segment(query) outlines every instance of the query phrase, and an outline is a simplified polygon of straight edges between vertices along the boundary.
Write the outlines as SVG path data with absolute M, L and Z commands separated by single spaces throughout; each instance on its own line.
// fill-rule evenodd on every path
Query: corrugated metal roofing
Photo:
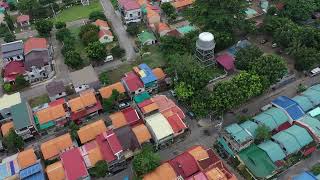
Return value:
M 291 99 L 293 100 L 299 104 L 302 109 L 306 112 L 313 108 L 314 106 L 312 102 L 308 97 L 304 96 L 296 96 Z
M 301 94 L 307 97 L 312 101 L 315 106 L 320 104 L 320 92 L 316 90 L 312 89 L 308 88 L 310 89 L 308 89 Z
M 312 132 L 316 134 L 315 135 L 319 136 L 320 138 L 320 121 L 317 119 L 313 118 L 309 116 L 306 116 L 300 120 L 299 123 L 302 123 L 306 125 L 311 128 Z
M 251 136 L 255 137 L 253 136 L 255 136 L 255 131 L 258 127 L 258 124 L 252 121 L 248 120 L 244 122 L 239 125 L 244 129 L 246 129 L 249 133 L 250 131 Z
M 291 99 L 285 96 L 280 96 L 278 97 L 272 101 L 272 104 L 277 107 L 282 109 L 287 112 L 287 113 L 290 117 L 293 120 L 297 120 L 304 116 L 304 113 L 303 109 L 299 106 L 300 105 Z
M 272 116 L 263 112 L 264 113 L 261 113 L 258 115 L 252 118 L 254 119 L 254 120 L 260 124 L 260 123 L 266 125 L 269 129 L 271 131 L 276 128 L 278 127 L 278 126 L 275 121 L 272 117 Z
M 267 114 L 271 115 L 275 121 L 278 126 L 279 126 L 284 123 L 290 120 L 289 119 L 289 118 L 281 109 L 273 107 L 264 112 Z
M 157 79 L 155 75 L 153 73 L 151 68 L 146 64 L 140 64 L 138 67 L 142 70 L 144 71 L 145 75 L 144 77 L 140 77 L 143 83 L 146 84 L 156 81 L 157 81 Z
M 293 125 L 293 126 L 285 130 L 288 133 L 294 136 L 302 147 L 307 145 L 313 141 L 312 137 L 310 135 L 307 130 L 299 126 L 295 125 Z
M 320 84 L 318 84 L 316 85 L 312 86 L 308 89 L 312 89 L 320 92 Z
M 279 145 L 279 144 L 276 143 L 269 140 L 270 141 L 267 141 L 257 146 L 261 149 L 265 151 L 273 162 L 275 162 L 279 160 L 283 160 L 286 156 L 285 154 Z
M 134 101 L 138 104 L 141 103 L 146 100 L 151 98 L 150 94 L 148 92 L 144 92 L 134 97 Z
M 252 136 L 240 126 L 239 125 L 234 123 L 235 124 L 232 124 L 226 127 L 225 129 L 228 133 L 232 135 L 235 140 L 240 143 L 244 142 L 250 139 L 252 139 Z
M 314 109 L 308 112 L 308 113 L 311 117 L 315 117 L 319 115 L 320 115 L 320 107 L 318 107 Z
M 152 115 L 145 118 L 146 123 L 150 129 L 149 129 L 152 133 L 157 142 L 158 141 L 173 134 L 174 133 L 170 125 L 163 115 L 161 113 L 157 113 L 157 114 Z
M 23 180 L 45 180 L 41 164 L 40 163 L 36 163 L 38 164 L 35 164 L 27 168 L 20 171 L 19 176 L 20 174 L 20 179 Z
M 304 171 L 306 172 L 303 172 L 296 176 L 292 177 L 292 180 L 315 180 L 319 179 L 316 177 L 310 172 Z

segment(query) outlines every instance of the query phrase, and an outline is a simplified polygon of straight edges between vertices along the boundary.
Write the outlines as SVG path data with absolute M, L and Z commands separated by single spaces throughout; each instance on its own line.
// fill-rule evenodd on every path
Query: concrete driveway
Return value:
M 113 28 L 113 30 L 116 34 L 121 48 L 122 47 L 126 52 L 126 59 L 129 61 L 134 61 L 136 56 L 136 54 L 134 51 L 134 44 L 132 40 L 129 37 L 122 23 L 122 21 L 118 15 L 116 14 L 111 2 L 109 1 L 111 0 L 100 0 L 100 2 L 104 10 L 104 12 L 108 20 L 109 21 L 110 21 Z

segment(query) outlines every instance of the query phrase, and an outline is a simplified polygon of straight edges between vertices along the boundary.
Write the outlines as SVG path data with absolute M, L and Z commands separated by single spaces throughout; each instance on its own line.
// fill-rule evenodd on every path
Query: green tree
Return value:
M 91 24 L 87 24 L 83 26 L 80 29 L 79 36 L 82 41 L 85 45 L 89 45 L 88 44 L 93 42 L 98 41 L 99 37 L 98 39 L 99 26 L 98 28 L 96 25 Z
M 313 167 L 312 165 L 311 171 L 315 176 L 316 174 L 316 176 L 320 174 L 320 163 L 315 164 Z
M 283 15 L 288 17 L 292 19 L 294 21 L 300 21 L 307 20 L 311 15 L 317 8 L 315 1 L 316 0 L 285 0 L 285 7 L 283 11 L 282 12 Z
M 67 6 L 72 5 L 70 4 L 76 3 L 76 0 L 62 0 L 63 3 Z
M 103 99 L 102 101 L 102 105 L 105 112 L 111 112 L 113 108 L 114 103 L 112 98 L 107 98 L 109 99 Z
M 216 47 L 215 48 L 217 51 L 225 49 L 231 46 L 235 41 L 234 35 L 232 33 L 226 32 L 212 31 L 214 35 L 216 43 Z
M 89 19 L 92 21 L 96 21 L 98 19 L 102 20 L 107 21 L 107 19 L 104 13 L 105 12 L 99 11 L 94 11 L 89 14 Z
M 26 79 L 22 76 L 24 75 L 18 75 L 15 80 L 15 87 L 17 87 L 19 89 L 29 86 L 29 82 L 25 80 Z
M 14 31 L 15 27 L 14 28 L 14 23 L 10 15 L 9 16 L 7 12 L 5 12 L 4 16 L 5 14 L 4 19 L 8 27 L 11 31 Z
M 70 38 L 72 35 L 69 29 L 65 28 L 61 28 L 63 29 L 59 29 L 56 34 L 56 39 L 60 41 L 61 42 L 63 42 L 66 38 Z
M 83 66 L 83 60 L 78 52 L 74 51 L 68 51 L 70 52 L 66 52 L 65 57 L 65 64 L 69 67 L 73 68 L 74 69 L 78 69 Z
M 89 58 L 93 61 L 103 61 L 107 55 L 106 45 L 104 44 L 102 44 L 98 41 L 90 43 L 89 43 L 87 47 L 85 49 Z
M 132 36 L 136 36 L 139 32 L 139 25 L 136 23 L 130 23 L 127 27 L 126 31 Z
M 72 139 L 75 140 L 78 138 L 78 133 L 77 132 L 80 128 L 79 127 L 76 123 L 72 121 L 69 125 L 69 129 L 70 133 Z
M 53 22 L 49 20 L 40 20 L 35 23 L 35 27 L 38 32 L 40 36 L 49 37 L 50 35 L 50 33 L 53 27 Z
M 172 4 L 168 2 L 169 3 L 163 3 L 161 4 L 161 8 L 163 11 L 167 16 L 168 17 L 173 20 L 175 19 L 177 15 L 176 16 L 176 11 L 175 6 L 174 8 Z
M 139 154 L 135 155 L 133 161 L 133 168 L 135 172 L 136 172 L 138 176 L 141 176 L 147 173 L 152 171 L 160 165 L 160 158 L 159 154 L 153 152 L 152 146 L 144 146 Z
M 194 94 L 194 89 L 191 85 L 187 84 L 184 82 L 179 82 L 175 87 L 174 89 L 177 95 L 178 99 L 185 102 L 189 102 L 192 97 Z
M 298 71 L 302 71 L 306 70 L 306 71 L 310 70 L 319 64 L 320 60 L 319 61 L 320 55 L 319 51 L 314 48 L 310 48 L 302 47 L 298 49 L 297 50 L 294 54 L 295 60 L 295 67 Z
M 100 81 L 103 85 L 104 86 L 108 85 L 110 82 L 108 75 L 108 72 L 103 72 L 99 75 L 99 79 Z
M 16 37 L 13 33 L 9 32 L 5 34 L 4 37 L 4 41 L 8 43 L 11 42 L 15 41 L 16 39 Z
M 285 24 L 293 24 L 293 22 L 289 19 L 284 17 L 272 16 L 267 16 L 264 20 L 263 27 L 264 31 L 268 33 L 273 35 L 278 28 L 279 28 Z
M 204 117 L 211 113 L 211 108 L 208 104 L 210 101 L 209 97 L 210 93 L 208 90 L 204 89 L 204 90 L 199 91 L 194 94 L 196 95 L 192 98 L 191 102 L 191 106 L 192 112 L 194 112 L 195 113 L 197 117 Z
M 108 171 L 108 165 L 106 161 L 102 160 L 101 160 L 97 162 L 93 168 L 89 169 L 90 174 L 92 177 L 101 178 L 105 177 Z
M 23 149 L 24 145 L 24 141 L 23 141 L 22 137 L 18 136 L 14 130 L 15 129 L 11 129 L 8 134 L 3 138 L 5 146 L 9 149 L 8 150 L 13 152 L 17 152 L 17 150 Z
M 271 85 L 279 81 L 287 72 L 287 68 L 284 60 L 282 57 L 275 55 L 267 55 L 259 58 L 256 62 L 252 64 L 251 71 L 254 72 L 260 76 L 264 77 L 267 81 L 266 80 L 267 86 L 266 87 Z
M 35 9 L 40 7 L 40 5 L 38 1 L 36 0 L 19 0 L 18 4 L 17 5 L 18 10 L 23 13 L 25 14 L 29 14 L 29 16 L 34 9 L 35 11 Z
M 66 23 L 61 21 L 59 21 L 55 23 L 55 28 L 57 29 L 61 29 L 66 28 Z
M 13 89 L 11 84 L 9 83 L 4 83 L 3 88 L 6 93 L 8 93 L 12 92 Z
M 256 62 L 258 58 L 260 58 L 263 54 L 263 52 L 256 46 L 252 46 L 254 45 L 244 48 L 240 49 L 236 54 L 236 65 L 237 69 L 242 70 L 249 70 L 251 69 L 251 65 Z
M 271 134 L 270 130 L 267 126 L 263 124 L 263 125 L 258 126 L 258 127 L 255 131 L 255 135 L 256 135 L 255 139 L 257 143 L 261 143 L 262 142 L 270 139 L 271 138 Z
M 118 45 L 114 47 L 111 49 L 111 54 L 116 58 L 122 58 L 125 54 L 125 50 Z

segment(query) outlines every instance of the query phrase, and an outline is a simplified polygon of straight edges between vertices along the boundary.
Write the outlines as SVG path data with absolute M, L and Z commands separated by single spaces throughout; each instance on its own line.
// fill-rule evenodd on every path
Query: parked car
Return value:
M 136 54 L 137 53 L 140 51 L 139 48 L 135 47 L 133 48 Z
M 316 68 L 311 70 L 310 73 L 311 78 L 312 77 L 317 75 L 320 74 L 320 68 L 318 67 Z
M 278 47 L 277 43 L 273 43 L 272 46 L 272 48 L 274 48 Z
M 188 116 L 192 119 L 195 119 L 196 117 L 194 113 L 190 111 L 189 111 L 186 113 L 187 115 Z
M 170 94 L 174 97 L 176 97 L 176 92 L 173 90 L 169 90 Z
M 268 40 L 264 39 L 259 42 L 262 44 L 264 44 L 268 42 Z
M 119 104 L 118 107 L 120 110 L 123 109 L 124 109 L 130 106 L 130 103 L 128 102 L 123 102 Z
M 108 62 L 113 61 L 113 56 L 111 55 L 109 55 L 105 58 L 104 62 Z

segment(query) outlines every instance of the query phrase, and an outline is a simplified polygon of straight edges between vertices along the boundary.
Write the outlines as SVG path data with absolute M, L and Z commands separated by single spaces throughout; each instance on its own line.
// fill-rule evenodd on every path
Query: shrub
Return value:
M 12 92 L 13 89 L 11 84 L 9 83 L 4 83 L 3 88 L 6 93 L 8 93 Z
M 104 20 L 106 21 L 107 19 L 104 13 L 100 11 L 94 11 L 90 13 L 89 18 L 91 21 L 96 21 L 97 19 Z
M 66 23 L 64 22 L 59 21 L 55 23 L 55 28 L 58 29 L 66 28 Z
M 123 49 L 118 45 L 116 46 L 111 49 L 111 53 L 114 57 L 119 58 L 123 57 L 125 53 L 125 50 Z

